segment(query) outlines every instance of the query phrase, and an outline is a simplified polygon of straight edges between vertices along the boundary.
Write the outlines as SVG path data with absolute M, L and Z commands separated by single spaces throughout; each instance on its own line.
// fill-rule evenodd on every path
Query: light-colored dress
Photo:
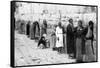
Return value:
M 56 47 L 63 47 L 63 31 L 61 27 L 60 29 L 59 25 L 56 29 L 56 39 L 57 37 L 56 42 Z

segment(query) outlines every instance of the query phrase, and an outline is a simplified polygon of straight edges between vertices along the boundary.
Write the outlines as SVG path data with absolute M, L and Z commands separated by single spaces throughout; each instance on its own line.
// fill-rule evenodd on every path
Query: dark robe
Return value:
M 73 27 L 69 24 L 67 27 L 67 34 L 66 32 L 67 38 L 66 37 L 67 41 L 67 53 L 70 54 L 74 53 L 75 51 L 74 38 L 74 34 Z
M 66 36 L 66 27 L 64 26 L 62 27 L 63 31 L 63 44 L 64 46 L 62 51 L 64 52 L 62 53 L 67 53 L 67 47 Z
M 39 24 L 36 20 L 35 22 L 33 22 L 31 30 L 31 39 L 34 39 L 39 38 L 40 34 L 40 29 Z
M 29 22 L 26 26 L 26 35 L 29 36 L 30 34 L 30 26 Z

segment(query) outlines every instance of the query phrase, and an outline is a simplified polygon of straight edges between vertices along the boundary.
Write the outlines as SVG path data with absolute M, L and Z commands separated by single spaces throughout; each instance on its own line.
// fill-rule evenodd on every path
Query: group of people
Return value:
M 67 49 L 67 53 L 69 56 L 69 57 L 73 59 L 73 58 L 77 59 L 77 62 L 84 62 L 82 61 L 86 62 L 83 60 L 83 58 L 85 55 L 89 55 L 88 58 L 88 60 L 90 56 L 91 58 L 90 54 L 91 52 L 93 56 L 94 52 L 93 41 L 94 36 L 93 33 L 93 27 L 94 29 L 93 25 L 94 25 L 93 21 L 89 21 L 89 24 L 85 27 L 84 28 L 82 20 L 79 20 L 78 23 L 77 27 L 74 27 L 73 23 L 73 19 L 69 19 L 69 23 L 66 29 L 66 30 L 65 32 L 62 26 L 61 27 L 61 22 L 59 22 L 57 27 L 56 28 L 56 32 L 55 30 L 56 36 L 56 46 L 54 47 L 56 47 L 58 52 L 61 52 L 64 47 L 68 47 L 65 49 Z M 64 42 L 64 38 L 63 40 L 64 36 L 64 31 L 66 35 L 66 41 L 65 42 L 68 44 L 64 45 Z M 91 41 L 87 44 L 86 46 L 87 41 Z M 94 61 L 92 59 L 89 60 Z M 87 52 L 92 51 L 89 53 Z
M 29 38 L 30 35 L 31 39 L 35 39 L 40 37 L 44 35 L 42 34 L 46 34 L 47 32 L 47 24 L 46 20 L 43 20 L 42 28 L 40 25 L 38 21 L 34 21 L 32 24 L 30 21 L 26 24 L 26 34 Z
M 27 37 L 33 40 L 38 40 L 38 45 L 37 46 L 41 48 L 42 48 L 42 49 L 47 47 L 47 43 L 48 43 L 46 39 L 47 31 L 47 21 L 45 20 L 43 20 L 43 24 L 40 26 L 38 21 L 34 21 L 31 25 L 31 22 L 29 21 L 26 26 L 26 33 Z
M 67 52 L 67 53 L 69 56 L 69 58 L 76 59 L 77 59 L 77 62 L 83 62 L 83 59 L 84 55 L 89 55 L 90 58 L 90 53 L 94 55 L 95 54 L 94 51 L 93 42 L 94 36 L 93 34 L 94 30 L 93 32 L 94 25 L 93 21 L 89 21 L 88 25 L 85 27 L 83 25 L 83 21 L 81 20 L 78 21 L 78 23 L 77 27 L 74 27 L 73 22 L 74 24 L 73 19 L 69 19 L 69 21 L 68 19 L 69 23 L 66 28 L 66 30 L 64 30 L 64 27 L 63 29 L 62 25 L 60 21 L 56 27 L 55 25 L 54 37 L 55 35 L 55 37 L 52 44 L 54 44 L 55 51 L 56 49 L 60 55 L 65 48 Z M 36 31 L 36 25 L 38 28 L 39 35 L 41 34 L 40 38 L 38 42 L 38 46 L 37 44 L 38 48 L 40 46 L 42 46 L 42 48 L 46 48 L 48 43 L 49 43 L 49 47 L 51 43 L 46 39 L 47 33 L 47 23 L 45 19 L 43 22 L 42 28 L 40 30 L 40 27 L 37 21 L 35 23 L 34 21 L 33 27 L 34 25 L 33 30 L 33 35 L 35 36 L 33 36 L 35 39 Z M 31 23 L 28 23 L 27 28 L 27 33 L 28 37 L 30 32 L 29 31 L 30 26 L 28 25 Z M 65 34 L 66 36 L 63 35 Z M 88 42 L 89 41 L 91 42 Z

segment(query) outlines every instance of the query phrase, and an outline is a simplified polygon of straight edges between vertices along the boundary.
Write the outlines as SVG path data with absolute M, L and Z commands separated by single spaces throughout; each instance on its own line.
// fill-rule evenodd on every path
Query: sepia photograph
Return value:
M 98 23 L 97 19 L 98 19 L 97 15 L 98 13 L 97 6 L 93 5 L 87 5 L 69 4 L 52 3 L 48 3 L 44 2 L 45 3 L 37 2 L 32 2 L 16 1 L 12 1 L 11 4 L 11 28 L 12 34 L 11 36 L 13 37 L 11 47 L 11 56 L 13 56 L 14 57 L 10 59 L 12 60 L 11 62 L 13 66 L 29 66 L 34 65 L 32 66 L 45 65 L 66 64 L 81 63 L 97 62 L 98 60 L 98 56 L 97 58 L 98 52 L 98 46 L 97 41 L 98 43 L 98 37 L 97 33 L 98 33 L 97 29 L 98 27 Z

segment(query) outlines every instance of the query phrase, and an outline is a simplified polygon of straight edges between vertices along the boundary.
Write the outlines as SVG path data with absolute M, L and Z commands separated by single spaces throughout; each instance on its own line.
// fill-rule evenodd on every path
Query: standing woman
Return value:
M 40 35 L 40 26 L 38 21 L 36 21 L 35 24 L 35 38 L 38 39 L 39 39 Z
M 63 46 L 63 31 L 61 26 L 61 22 L 59 22 L 57 27 L 56 28 L 56 46 L 59 53 L 61 53 Z
M 80 19 L 78 22 L 78 25 L 75 30 L 77 31 L 75 31 L 76 43 L 76 56 L 77 62 L 83 62 L 83 57 L 85 53 L 85 36 L 84 27 L 82 25 L 82 21 Z
M 93 42 L 94 36 L 93 32 L 94 24 L 92 21 L 89 21 L 88 27 L 88 31 L 86 37 L 86 55 L 85 62 L 90 61 L 94 61 L 94 57 L 93 54 L 94 56 L 94 51 Z

